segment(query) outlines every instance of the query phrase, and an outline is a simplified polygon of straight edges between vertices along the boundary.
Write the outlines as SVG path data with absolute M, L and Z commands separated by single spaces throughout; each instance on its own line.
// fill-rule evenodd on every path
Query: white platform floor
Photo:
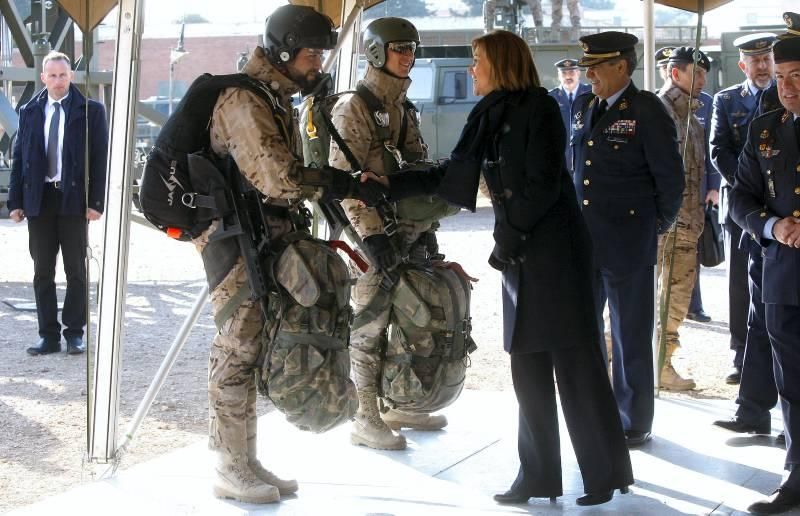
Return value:
M 276 411 L 259 419 L 259 455 L 267 467 L 282 475 L 294 475 L 300 482 L 300 492 L 275 504 L 259 506 L 215 499 L 211 494 L 212 456 L 204 441 L 117 473 L 112 479 L 90 483 L 10 513 L 14 515 L 134 515 L 143 516 L 194 514 L 229 516 L 246 514 L 391 516 L 395 515 L 548 514 L 618 514 L 623 515 L 742 514 L 750 503 L 770 493 L 780 482 L 785 450 L 775 446 L 774 437 L 737 435 L 711 427 L 712 420 L 732 416 L 732 402 L 664 397 L 656 401 L 655 440 L 631 453 L 636 481 L 628 495 L 618 495 L 609 503 L 593 507 L 577 507 L 574 499 L 584 493 L 581 480 L 563 420 L 561 426 L 564 496 L 552 505 L 547 499 L 533 499 L 526 505 L 502 506 L 495 504 L 490 495 L 507 490 L 518 468 L 516 448 L 516 403 L 513 392 L 466 391 L 456 404 L 444 411 L 451 423 L 443 432 L 406 432 L 410 448 L 401 452 L 379 452 L 349 445 L 349 424 L 320 436 L 295 431 Z M 780 413 L 773 410 L 773 436 L 782 428 Z

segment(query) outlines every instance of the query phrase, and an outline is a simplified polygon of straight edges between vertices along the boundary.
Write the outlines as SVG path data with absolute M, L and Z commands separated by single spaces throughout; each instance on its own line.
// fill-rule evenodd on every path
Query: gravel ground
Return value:
M 3 248 L 0 272 L 0 437 L 0 512 L 26 505 L 106 473 L 108 468 L 85 465 L 86 429 L 87 356 L 50 355 L 30 358 L 24 351 L 37 340 L 36 312 L 14 310 L 5 303 L 32 302 L 32 265 L 27 248 L 26 225 L 0 219 L 0 242 Z M 131 231 L 125 325 L 120 378 L 120 435 L 124 431 L 155 374 L 173 338 L 205 281 L 201 263 L 191 245 L 172 241 L 151 229 L 134 224 Z M 207 424 L 206 384 L 208 347 L 215 331 L 207 304 L 154 404 L 119 465 L 122 469 L 204 438 Z M 500 340 L 501 324 L 499 274 L 485 263 L 491 247 L 492 211 L 484 207 L 475 215 L 465 213 L 444 222 L 439 242 L 450 258 L 459 261 L 470 274 L 479 278 L 474 288 L 472 305 L 474 336 L 479 348 L 472 356 L 472 367 L 468 372 L 467 389 L 500 390 L 511 389 L 509 365 Z M 734 399 L 737 390 L 720 380 L 728 370 L 732 356 L 728 348 L 726 283 L 724 268 L 703 269 L 701 280 L 706 310 L 715 320 L 707 324 L 687 322 L 682 332 L 684 347 L 675 365 L 682 372 L 691 372 L 699 388 L 688 395 L 661 394 L 665 396 Z M 91 224 L 90 240 L 94 256 L 101 256 L 103 222 Z M 63 272 L 58 271 L 59 295 L 63 296 Z M 272 408 L 260 399 L 259 414 Z M 98 265 L 91 265 L 91 277 L 96 280 Z

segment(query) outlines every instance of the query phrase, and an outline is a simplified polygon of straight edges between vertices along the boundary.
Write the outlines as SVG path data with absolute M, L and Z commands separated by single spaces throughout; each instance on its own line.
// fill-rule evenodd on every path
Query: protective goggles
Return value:
M 396 42 L 392 42 L 388 43 L 388 48 L 392 51 L 401 54 L 409 54 L 413 55 L 415 52 L 417 47 L 417 43 L 412 41 L 400 41 Z

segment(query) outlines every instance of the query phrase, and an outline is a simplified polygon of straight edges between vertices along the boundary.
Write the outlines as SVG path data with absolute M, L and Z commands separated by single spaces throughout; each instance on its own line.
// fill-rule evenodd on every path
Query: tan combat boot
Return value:
M 352 445 L 362 445 L 374 449 L 401 450 L 406 448 L 406 437 L 394 433 L 381 418 L 378 410 L 377 395 L 373 392 L 366 392 L 358 391 L 359 407 L 354 419 L 350 440 Z
M 679 375 L 670 362 L 666 362 L 661 372 L 660 379 L 660 387 L 666 389 L 676 391 L 685 391 L 695 389 L 696 385 L 694 380 L 690 378 L 684 378 Z
M 298 489 L 298 484 L 297 480 L 291 479 L 282 479 L 270 471 L 263 467 L 257 457 L 257 419 L 253 417 L 247 420 L 247 457 L 248 465 L 255 475 L 261 480 L 266 483 L 277 487 L 281 495 L 287 495 L 295 493 Z M 252 403 L 255 404 L 255 399 Z
M 247 456 L 231 456 L 226 453 L 218 452 L 216 471 L 216 477 L 213 487 L 213 493 L 215 497 L 230 499 L 246 503 L 262 504 L 280 501 L 280 494 L 278 488 L 265 482 L 257 477 L 247 464 Z
M 447 418 L 443 415 L 417 414 L 400 411 L 393 409 L 381 415 L 384 422 L 393 430 L 399 430 L 402 428 L 407 428 L 415 430 L 430 431 L 439 430 L 447 426 Z

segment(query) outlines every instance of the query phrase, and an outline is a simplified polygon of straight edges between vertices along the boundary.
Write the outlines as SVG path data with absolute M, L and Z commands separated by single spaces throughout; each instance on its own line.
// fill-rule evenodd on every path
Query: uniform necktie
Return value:
M 48 177 L 52 178 L 56 176 L 58 171 L 58 137 L 60 117 L 60 102 L 54 102 L 53 105 L 54 110 L 49 127 L 48 138 L 47 159 L 48 157 Z
M 597 123 L 607 111 L 607 101 L 603 98 L 598 104 L 596 108 L 594 116 L 592 122 L 592 126 L 596 125 Z
M 574 98 L 572 92 L 570 92 L 568 96 L 570 108 L 572 106 Z
M 759 89 L 756 94 L 755 97 L 755 101 L 757 111 L 760 106 L 761 99 L 763 95 L 763 90 Z

